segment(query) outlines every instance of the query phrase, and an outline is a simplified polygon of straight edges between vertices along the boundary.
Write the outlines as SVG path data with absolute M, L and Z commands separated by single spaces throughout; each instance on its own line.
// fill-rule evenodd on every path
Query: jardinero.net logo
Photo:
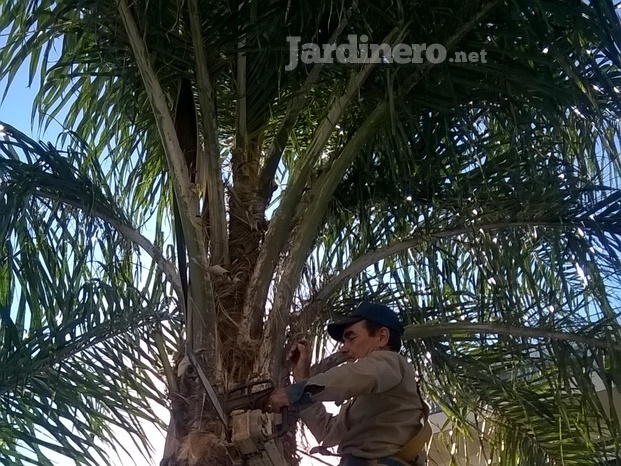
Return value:
M 285 67 L 286 71 L 294 70 L 300 61 L 305 64 L 324 63 L 328 64 L 337 63 L 347 64 L 364 63 L 391 63 L 404 64 L 429 62 L 433 64 L 441 63 L 448 59 L 449 63 L 487 63 L 486 50 L 470 52 L 454 52 L 452 57 L 447 57 L 447 49 L 442 44 L 406 44 L 402 43 L 391 45 L 385 43 L 377 44 L 368 44 L 368 36 L 347 35 L 348 42 L 340 44 L 325 44 L 305 43 L 300 46 L 301 36 L 288 36 L 286 39 L 289 44 L 289 62 Z

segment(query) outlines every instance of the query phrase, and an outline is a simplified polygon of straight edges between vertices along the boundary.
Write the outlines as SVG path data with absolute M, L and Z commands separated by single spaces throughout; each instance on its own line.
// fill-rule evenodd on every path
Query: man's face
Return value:
M 389 332 L 387 328 L 382 328 L 376 332 L 374 336 L 370 336 L 364 320 L 353 324 L 346 328 L 343 335 L 342 345 L 340 350 L 345 356 L 348 361 L 352 361 L 366 356 L 374 351 L 386 349 L 388 340 Z

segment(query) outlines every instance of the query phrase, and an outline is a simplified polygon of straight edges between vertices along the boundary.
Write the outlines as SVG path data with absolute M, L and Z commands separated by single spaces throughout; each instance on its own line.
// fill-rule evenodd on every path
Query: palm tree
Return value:
M 323 324 L 363 299 L 387 302 L 398 309 L 407 325 L 407 350 L 427 396 L 441 406 L 453 424 L 454 464 L 466 464 L 460 442 L 469 434 L 481 441 L 492 465 L 596 465 L 618 459 L 621 442 L 618 411 L 595 395 L 600 380 L 611 401 L 621 385 L 621 338 L 617 300 L 621 224 L 618 145 L 621 29 L 613 1 L 526 0 L 386 2 L 196 1 L 1 0 L 0 27 L 8 42 L 0 55 L 0 76 L 10 84 L 20 66 L 29 62 L 31 78 L 42 77 L 35 110 L 42 127 L 59 117 L 66 129 L 56 146 L 35 141 L 3 122 L 0 167 L 0 330 L 0 457 L 5 464 L 51 464 L 45 453 L 52 449 L 82 465 L 111 464 L 109 448 L 123 448 L 118 429 L 129 433 L 142 451 L 150 449 L 142 423 L 158 423 L 151 402 L 170 407 L 171 419 L 162 466 L 226 464 L 219 423 L 185 354 L 185 343 L 195 349 L 212 383 L 221 391 L 266 374 L 281 384 L 287 379 L 283 348 L 300 333 L 312 336 L 317 359 L 324 358 Z M 420 63 L 356 63 L 300 63 L 291 71 L 288 37 L 300 37 L 300 43 L 343 44 L 349 35 L 368 35 L 368 43 L 443 45 L 449 57 L 464 51 L 478 62 L 424 60 Z M 292 441 L 285 446 L 292 465 L 296 462 Z

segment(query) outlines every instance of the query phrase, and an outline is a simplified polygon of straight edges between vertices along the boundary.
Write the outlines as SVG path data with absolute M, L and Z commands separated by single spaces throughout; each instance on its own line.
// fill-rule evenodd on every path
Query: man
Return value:
M 296 383 L 284 388 L 277 389 L 266 399 L 265 410 L 276 413 L 286 406 L 299 410 L 300 417 L 323 447 L 338 446 L 338 454 L 342 457 L 340 466 L 395 465 L 425 465 L 425 453 L 421 451 L 430 434 L 429 426 L 422 423 L 428 412 L 420 396 L 413 367 L 399 353 L 403 329 L 396 314 L 385 305 L 362 303 L 348 318 L 328 325 L 328 335 L 342 343 L 341 351 L 348 362 L 309 379 L 310 347 L 305 341 L 295 344 L 289 354 Z M 321 401 L 347 401 L 336 416 L 327 413 Z

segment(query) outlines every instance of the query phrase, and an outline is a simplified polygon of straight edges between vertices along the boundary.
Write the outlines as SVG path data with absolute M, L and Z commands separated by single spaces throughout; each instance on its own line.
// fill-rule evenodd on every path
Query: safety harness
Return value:
M 365 459 L 365 466 L 410 466 L 411 462 L 415 460 L 422 451 L 427 449 L 432 436 L 432 429 L 428 420 L 428 409 L 425 409 L 424 422 L 422 429 L 399 450 L 393 455 L 377 459 Z M 333 453 L 323 446 L 317 446 L 310 450 L 310 455 L 318 453 L 324 455 L 337 456 L 342 457 L 347 455 Z
M 425 415 L 423 428 L 419 431 L 417 435 L 410 440 L 397 452 L 393 455 L 388 457 L 375 460 L 368 460 L 367 462 L 368 466 L 408 466 L 410 462 L 414 461 L 421 452 L 426 449 L 430 441 L 432 434 L 432 430 L 427 417 Z

